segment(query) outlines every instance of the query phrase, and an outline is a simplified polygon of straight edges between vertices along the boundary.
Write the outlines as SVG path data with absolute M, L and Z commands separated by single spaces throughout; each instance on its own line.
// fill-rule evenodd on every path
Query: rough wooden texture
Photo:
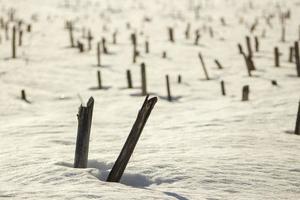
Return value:
M 86 107 L 85 107 L 81 105 L 79 109 L 78 118 L 78 126 L 77 137 L 75 155 L 74 164 L 74 168 L 86 168 L 87 166 L 88 158 L 89 144 L 90 134 L 92 119 L 94 101 L 93 97 L 91 97 L 88 102 Z
M 136 120 L 124 145 L 107 179 L 108 182 L 119 182 L 125 170 L 130 158 L 139 139 L 145 125 L 149 116 L 150 116 L 152 110 L 157 101 L 156 97 L 149 99 L 147 98 L 150 96 L 147 96 L 142 107 L 139 112 Z
M 203 70 L 205 75 L 205 76 L 207 80 L 210 80 L 206 67 L 206 66 L 201 53 L 198 54 Z

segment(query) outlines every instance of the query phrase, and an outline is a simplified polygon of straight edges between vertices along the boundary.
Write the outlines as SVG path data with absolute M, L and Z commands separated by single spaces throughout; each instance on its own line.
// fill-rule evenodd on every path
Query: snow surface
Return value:
M 24 45 L 17 49 L 18 59 L 11 59 L 11 41 L 5 41 L 4 30 L 0 31 L 2 42 L 0 46 L 0 137 L 0 199 L 208 199 L 300 199 L 300 137 L 292 134 L 295 124 L 299 98 L 300 79 L 296 77 L 295 63 L 288 63 L 288 49 L 298 37 L 300 0 L 280 1 L 252 0 L 254 9 L 249 9 L 249 1 L 228 0 L 224 1 L 168 0 L 87 0 L 69 0 L 69 6 L 62 0 L 0 0 L 1 16 L 7 19 L 7 11 L 12 7 L 16 9 L 16 16 L 32 24 L 33 33 L 24 33 Z M 121 184 L 104 182 L 128 135 L 144 98 L 136 95 L 140 92 L 140 62 L 146 62 L 147 79 L 149 91 L 160 97 L 148 121 L 122 179 Z M 72 169 L 77 129 L 77 111 L 81 102 L 79 95 L 85 103 L 90 96 L 95 97 L 95 103 L 90 145 L 88 169 Z M 237 43 L 241 43 L 245 49 L 245 36 L 256 17 L 260 17 L 260 24 L 252 35 L 260 35 L 265 27 L 267 38 L 260 38 L 262 50 L 253 56 L 257 69 L 249 79 L 242 56 L 238 54 Z M 91 28 L 94 38 L 92 51 L 80 54 L 77 49 L 69 49 L 69 36 L 65 26 L 65 20 L 74 20 L 76 29 L 75 37 L 85 42 L 81 37 L 82 27 Z M 107 90 L 90 90 L 97 85 L 95 45 L 104 35 L 107 39 L 110 55 L 103 55 L 101 71 L 104 86 L 109 86 Z M 281 34 L 277 4 L 284 11 L 290 8 L 292 15 L 286 26 L 286 42 L 280 42 Z M 129 36 L 135 30 L 138 34 L 140 56 L 136 64 L 132 64 L 132 49 Z M 166 101 L 165 74 L 170 74 L 172 95 L 178 99 L 171 103 Z M 198 52 L 202 52 L 212 80 L 206 82 L 198 57 Z M 274 68 L 273 49 L 277 44 L 282 52 L 280 68 Z M 131 90 L 126 89 L 125 69 L 131 69 L 135 88 Z M 241 88 L 245 84 L 250 84 L 250 102 L 241 102 Z M 273 29 L 269 28 L 261 17 L 274 12 Z M 168 42 L 167 29 L 170 25 L 175 28 L 175 44 Z M 194 31 L 201 27 L 201 38 L 198 46 L 193 45 Z M 32 104 L 28 104 L 20 100 L 20 89 L 25 89 Z M 183 39 L 187 21 L 191 23 L 191 40 Z M 227 97 L 220 96 L 220 79 L 226 82 Z M 144 42 L 147 37 L 150 42 L 150 54 L 144 54 Z M 200 19 L 195 20 L 195 12 L 191 9 L 200 3 Z M 111 44 L 112 33 L 118 29 L 117 45 Z M 212 39 L 204 26 L 213 27 L 215 35 Z M 225 68 L 219 71 L 214 62 L 216 57 Z M 228 26 L 222 26 L 219 19 L 223 15 Z M 182 74 L 183 84 L 176 83 L 178 74 Z M 162 51 L 167 51 L 167 59 L 161 59 Z M 278 81 L 278 88 L 271 85 L 273 79 Z M 129 21 L 131 29 L 125 28 Z M 151 22 L 144 21 L 146 16 Z M 239 22 L 243 16 L 243 24 Z

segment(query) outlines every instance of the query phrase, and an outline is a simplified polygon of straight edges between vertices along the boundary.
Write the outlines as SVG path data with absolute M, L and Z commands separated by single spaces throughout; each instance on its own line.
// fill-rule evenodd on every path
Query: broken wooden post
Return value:
M 101 72 L 99 71 L 97 71 L 97 75 L 98 85 L 98 89 L 102 89 L 102 83 L 101 76 Z
M 298 110 L 296 122 L 296 124 L 294 134 L 299 135 L 300 135 L 300 103 L 299 101 Z
M 14 26 L 12 30 L 12 58 L 16 58 L 16 27 Z
M 225 96 L 226 96 L 225 83 L 222 79 L 221 83 L 221 87 L 222 95 Z
M 243 86 L 242 93 L 242 101 L 248 101 L 249 99 L 249 87 L 250 86 L 247 85 Z
M 295 48 L 291 47 L 289 49 L 289 62 L 291 62 L 292 64 L 293 60 L 293 55 L 294 49 Z
M 257 36 L 255 36 L 255 51 L 258 52 L 259 52 L 259 40 Z
M 223 69 L 222 64 L 221 66 L 220 62 L 216 59 L 214 60 L 216 64 L 218 67 L 218 69 Z
M 99 42 L 97 42 L 97 66 L 100 67 L 101 65 L 101 45 L 100 47 L 101 43 Z
M 169 100 L 171 103 L 172 100 L 170 88 L 169 76 L 167 74 L 165 77 L 166 79 L 167 93 L 168 97 L 167 95 L 168 102 Z
M 300 77 L 300 65 L 299 50 L 299 46 L 297 40 L 294 44 L 294 48 L 295 60 L 296 64 L 297 76 Z
M 206 67 L 201 53 L 198 54 L 203 70 L 206 78 L 206 80 L 210 80 L 208 73 L 206 69 Z
M 279 56 L 279 51 L 278 47 L 275 47 L 274 50 L 274 55 L 275 63 L 275 67 L 279 67 L 280 66 L 280 62 L 279 58 L 280 54 Z
M 148 99 L 149 96 L 147 96 L 144 102 L 142 107 L 139 112 L 136 120 L 124 145 L 113 167 L 108 176 L 107 181 L 108 182 L 119 182 L 125 170 L 131 156 L 139 139 L 145 125 L 157 101 L 157 97 L 152 98 Z
M 126 74 L 128 86 L 128 88 L 133 88 L 132 82 L 131 71 L 130 70 L 126 70 Z
M 146 68 L 145 63 L 141 63 L 141 84 L 142 94 L 140 95 L 144 96 L 147 95 L 147 90 L 146 75 Z
M 74 168 L 85 168 L 87 167 L 88 157 L 90 134 L 90 133 L 92 121 L 92 117 L 94 104 L 94 100 L 91 96 L 86 107 L 85 107 L 81 105 L 79 109 L 79 112 L 77 116 L 78 120 L 78 125 L 77 136 L 75 154 L 74 164 Z
M 18 37 L 19 41 L 18 39 L 18 45 L 21 46 L 22 46 L 23 41 L 22 43 L 23 33 L 23 31 L 22 30 L 18 30 L 20 31 L 17 33 L 19 33 Z
M 169 41 L 173 43 L 174 41 L 174 37 L 173 28 L 171 27 L 169 27 L 168 30 L 169 37 Z
M 70 44 L 73 49 L 75 46 L 74 42 L 73 27 L 73 23 L 71 21 L 67 24 L 69 24 L 68 27 L 70 40 Z M 28 32 L 28 28 L 27 26 L 27 30 Z M 30 26 L 30 30 L 31 32 L 31 28 Z

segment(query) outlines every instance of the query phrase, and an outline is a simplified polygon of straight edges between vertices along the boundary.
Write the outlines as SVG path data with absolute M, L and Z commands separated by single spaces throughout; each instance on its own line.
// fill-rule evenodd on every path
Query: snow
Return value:
M 288 50 L 298 38 L 299 0 L 262 1 L 252 0 L 255 9 L 249 9 L 249 2 L 233 0 L 222 1 L 170 0 L 104 0 L 69 0 L 69 7 L 61 0 L 0 0 L 1 16 L 7 19 L 7 11 L 12 7 L 16 9 L 16 16 L 32 24 L 32 33 L 24 33 L 24 45 L 16 50 L 18 59 L 11 59 L 11 41 L 5 41 L 4 31 L 0 30 L 2 41 L 0 45 L 0 137 L 0 199 L 208 199 L 300 199 L 300 137 L 293 134 L 299 101 L 300 79 L 296 77 L 295 63 L 288 63 Z M 120 183 L 109 183 L 105 181 L 128 135 L 144 99 L 140 95 L 140 62 L 146 62 L 147 79 L 149 91 L 160 98 L 152 112 Z M 73 165 L 77 128 L 77 113 L 81 100 L 85 103 L 91 95 L 95 101 L 89 153 L 88 169 L 73 169 Z M 266 38 L 260 38 L 260 52 L 254 54 L 254 61 L 257 68 L 252 77 L 248 77 L 243 57 L 238 54 L 237 43 L 241 43 L 246 52 L 245 35 L 251 35 L 245 25 L 251 26 L 256 17 L 260 17 L 260 24 L 252 35 L 260 35 L 266 27 Z M 75 38 L 81 38 L 81 27 L 90 28 L 94 36 L 92 51 L 80 54 L 78 50 L 69 48 L 69 36 L 65 27 L 65 20 L 75 20 Z M 103 67 L 97 68 L 95 46 L 102 36 L 106 37 L 110 54 L 102 56 Z M 278 4 L 284 12 L 289 7 L 292 15 L 286 26 L 286 42 L 281 42 L 281 28 L 278 17 Z M 132 64 L 132 52 L 130 33 L 137 32 L 141 56 L 136 64 Z M 203 32 L 198 46 L 193 45 L 194 31 L 204 25 L 213 27 L 215 36 L 210 38 L 208 31 Z M 171 103 L 166 100 L 165 74 L 170 74 L 172 95 L 178 99 Z M 277 44 L 282 54 L 280 68 L 274 68 L 273 49 Z M 199 51 L 203 54 L 211 80 L 206 82 L 198 56 Z M 96 72 L 100 68 L 104 85 L 110 88 L 106 90 L 92 90 L 97 84 Z M 242 88 L 247 83 L 250 87 L 250 102 L 241 102 Z M 126 68 L 132 71 L 134 90 L 126 89 Z M 269 13 L 277 14 L 272 21 L 273 29 L 268 28 L 261 17 Z M 168 42 L 167 29 L 170 25 L 175 29 L 175 44 Z M 194 11 L 189 8 L 201 2 L 200 18 L 196 21 Z M 187 22 L 191 23 L 191 40 L 183 38 Z M 25 88 L 30 104 L 21 101 L 19 92 Z M 220 80 L 225 80 L 227 97 L 221 95 Z M 148 38 L 150 42 L 150 54 L 144 54 L 144 42 Z M 112 33 L 118 29 L 117 45 L 112 44 Z M 218 59 L 224 67 L 223 71 L 218 69 L 213 60 Z M 227 26 L 221 26 L 220 16 L 225 16 Z M 183 84 L 177 84 L 177 74 L 182 74 Z M 167 51 L 167 59 L 162 59 L 162 51 Z M 277 80 L 278 87 L 271 85 L 271 80 Z M 152 22 L 144 22 L 144 17 L 150 18 Z M 126 29 L 126 23 L 130 23 L 131 29 Z M 240 24 L 240 17 L 243 17 L 244 23 Z

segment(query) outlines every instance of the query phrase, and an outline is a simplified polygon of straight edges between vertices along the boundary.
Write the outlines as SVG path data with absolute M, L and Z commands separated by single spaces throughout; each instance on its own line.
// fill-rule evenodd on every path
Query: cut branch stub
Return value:
M 78 126 L 77 137 L 75 155 L 74 164 L 74 168 L 86 168 L 87 166 L 88 156 L 89 146 L 90 134 L 92 119 L 93 109 L 94 105 L 94 101 L 93 97 L 90 97 L 86 107 L 85 107 L 81 105 L 79 109 L 78 118 Z
M 150 115 L 153 108 L 157 101 L 157 97 L 156 97 L 149 99 L 148 100 L 149 96 L 147 96 L 144 102 L 142 107 L 139 112 L 136 120 L 124 145 L 107 179 L 107 182 L 119 182 L 125 170 L 131 156 L 137 143 L 145 125 Z

